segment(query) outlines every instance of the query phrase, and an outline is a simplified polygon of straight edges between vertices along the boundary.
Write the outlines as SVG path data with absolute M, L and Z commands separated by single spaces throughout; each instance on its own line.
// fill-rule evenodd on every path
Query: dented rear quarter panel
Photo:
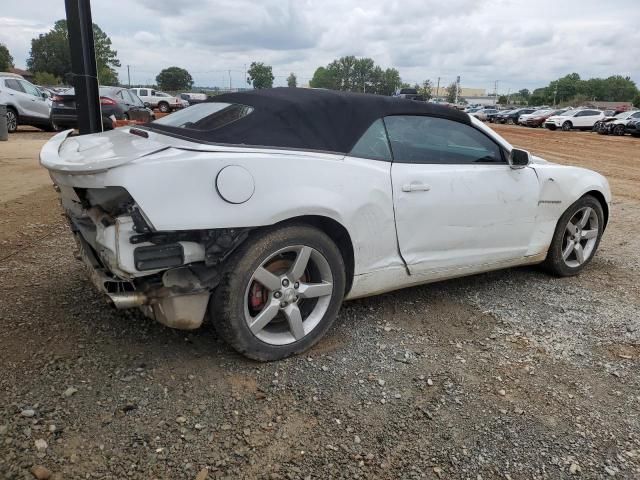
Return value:
M 53 170 L 52 176 L 57 184 L 88 188 L 111 186 L 122 186 L 131 194 L 155 230 L 162 231 L 267 226 L 296 217 L 314 215 L 331 218 L 345 227 L 351 236 L 354 249 L 355 275 L 403 263 L 397 252 L 390 180 L 391 163 L 332 154 L 270 151 L 266 152 L 239 148 L 216 151 L 201 151 L 178 148 L 167 148 L 98 173 L 77 175 Z M 227 203 L 216 190 L 216 178 L 220 171 L 228 165 L 240 165 L 250 172 L 255 184 L 254 193 L 248 201 L 240 204 Z

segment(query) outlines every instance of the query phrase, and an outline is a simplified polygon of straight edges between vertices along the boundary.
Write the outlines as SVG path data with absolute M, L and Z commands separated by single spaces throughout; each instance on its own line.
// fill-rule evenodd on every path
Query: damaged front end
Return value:
M 59 192 L 62 205 L 77 243 L 81 258 L 88 267 L 91 280 L 117 309 L 140 308 L 144 314 L 169 327 L 181 329 L 196 329 L 203 323 L 211 293 L 219 284 L 221 264 L 248 235 L 248 228 L 165 231 L 156 230 L 135 200 L 124 187 L 109 186 L 105 171 L 116 166 L 112 156 L 105 159 L 109 164 L 106 170 L 101 170 L 102 165 L 95 161 L 91 172 L 85 162 L 83 171 L 79 171 L 70 154 L 64 159 L 60 154 L 65 148 L 64 135 L 56 146 L 46 145 L 41 155 L 41 163 L 50 170 L 51 176 Z M 71 151 L 72 154 L 88 149 L 84 144 Z

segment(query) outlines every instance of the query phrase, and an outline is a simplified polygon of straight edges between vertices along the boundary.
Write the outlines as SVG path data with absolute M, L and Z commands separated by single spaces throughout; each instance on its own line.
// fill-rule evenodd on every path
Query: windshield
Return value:
M 209 131 L 217 129 L 225 126 L 248 115 L 253 111 L 253 107 L 240 104 L 234 104 L 218 102 L 209 102 L 194 105 L 186 109 L 173 113 L 155 121 L 151 125 L 155 124 L 192 130 Z
M 634 113 L 636 113 L 632 111 L 628 111 L 630 112 L 622 112 L 614 116 L 616 117 L 613 118 L 621 119 L 625 119 L 632 115 Z

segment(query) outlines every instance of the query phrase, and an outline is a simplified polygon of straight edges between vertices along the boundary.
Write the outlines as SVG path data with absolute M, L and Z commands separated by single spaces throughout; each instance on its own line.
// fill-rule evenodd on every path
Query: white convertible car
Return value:
M 94 283 L 119 308 L 140 307 L 145 314 L 173 328 L 195 329 L 207 318 L 236 350 L 256 360 L 273 360 L 304 351 L 320 339 L 335 320 L 342 301 L 420 284 L 514 266 L 541 263 L 558 276 L 576 275 L 593 258 L 608 220 L 611 195 L 606 178 L 590 170 L 553 164 L 515 148 L 475 118 L 447 107 L 404 99 L 319 90 L 282 88 L 220 95 L 212 102 L 196 105 L 141 127 L 121 128 L 101 134 L 73 136 L 69 130 L 56 135 L 42 148 L 41 164 L 49 170 Z

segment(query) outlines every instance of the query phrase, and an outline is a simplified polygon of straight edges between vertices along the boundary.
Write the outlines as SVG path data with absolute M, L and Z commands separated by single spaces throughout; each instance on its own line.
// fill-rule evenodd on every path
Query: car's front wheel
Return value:
M 170 111 L 170 107 L 168 103 L 164 102 L 160 102 L 158 105 L 158 108 L 160 112 L 165 113 L 169 113 Z
M 213 323 L 220 336 L 239 352 L 250 358 L 262 361 L 277 360 L 307 350 L 321 338 L 336 318 L 344 296 L 346 278 L 344 262 L 339 249 L 326 234 L 315 228 L 303 225 L 294 225 L 260 232 L 246 241 L 230 258 L 220 284 L 212 297 L 209 311 Z
M 604 215 L 602 206 L 598 200 L 590 195 L 585 195 L 569 207 L 561 217 L 558 223 L 544 264 L 547 269 L 558 276 L 570 276 L 578 274 L 592 259 L 599 245 L 604 227 Z
M 562 125 L 562 130 L 565 131 L 570 131 L 572 128 L 573 127 L 571 122 L 569 121 L 565 121 Z

